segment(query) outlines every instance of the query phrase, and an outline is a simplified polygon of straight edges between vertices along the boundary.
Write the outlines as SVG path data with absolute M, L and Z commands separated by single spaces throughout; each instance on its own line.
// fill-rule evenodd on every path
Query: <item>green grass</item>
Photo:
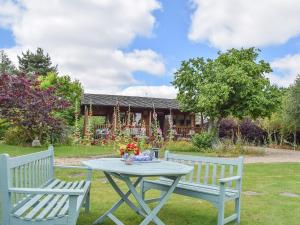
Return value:
M 243 192 L 248 191 L 252 191 L 262 194 L 257 196 L 248 196 L 243 194 L 242 198 L 241 225 L 298 225 L 300 220 L 299 207 L 300 198 L 294 198 L 281 196 L 280 193 L 285 192 L 300 194 L 300 177 L 299 173 L 300 169 L 300 164 L 290 163 L 280 163 L 276 164 L 255 164 L 245 165 L 243 185 Z M 217 211 L 212 205 L 207 202 L 186 197 L 180 196 L 174 194 L 160 212 L 159 216 L 166 224 L 177 225 L 216 225 Z M 98 172 L 94 172 L 91 194 L 91 212 L 87 214 L 82 213 L 79 218 L 78 225 L 92 224 L 93 221 L 111 207 L 119 198 L 108 183 L 104 182 L 102 173 Z M 123 206 L 114 214 L 126 224 L 134 225 L 141 223 L 141 217 L 137 216 L 128 206 Z M 80 172 L 75 170 L 68 172 L 65 170 L 57 170 L 57 176 L 63 179 L 77 179 L 84 175 Z M 228 203 L 226 213 L 233 211 L 233 205 Z M 107 219 L 102 225 L 109 225 L 114 224 Z M 150 195 L 155 196 L 157 192 L 151 192 Z M 124 188 L 126 186 L 120 185 Z
M 112 146 L 88 146 L 80 145 L 78 146 L 54 146 L 55 152 L 55 157 L 87 157 L 109 155 L 117 155 L 118 153 L 114 151 Z M 235 151 L 213 151 L 201 152 L 196 149 L 190 142 L 184 141 L 177 141 L 179 142 L 166 143 L 166 145 L 161 148 L 159 153 L 162 158 L 166 149 L 171 151 L 171 152 L 183 154 L 202 155 L 208 156 L 231 157 L 237 157 L 241 153 L 234 150 Z M 41 147 L 34 147 L 14 146 L 0 143 L 0 153 L 6 153 L 12 156 L 22 155 L 36 152 L 47 149 L 47 146 Z M 264 151 L 263 148 L 259 148 L 258 150 L 254 148 L 248 148 L 244 147 L 245 151 L 241 154 L 247 155 L 264 155 Z
M 102 155 L 109 155 L 116 154 L 116 153 L 111 146 L 54 146 L 55 152 L 55 156 L 58 157 L 86 157 Z M 0 144 L 0 154 L 2 153 L 6 153 L 12 156 L 14 156 L 32 153 L 47 149 L 47 147 L 33 147 L 13 146 L 4 144 Z

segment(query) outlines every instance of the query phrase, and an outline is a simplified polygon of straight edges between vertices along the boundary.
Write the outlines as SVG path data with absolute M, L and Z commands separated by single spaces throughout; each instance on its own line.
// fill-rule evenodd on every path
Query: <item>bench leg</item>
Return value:
M 90 190 L 89 190 L 86 197 L 84 206 L 85 208 L 85 213 L 88 213 L 90 210 Z
M 218 225 L 224 225 L 224 215 L 225 207 L 224 202 L 220 202 L 218 208 Z
M 77 218 L 77 214 L 78 215 L 76 210 L 77 206 L 77 202 L 78 196 L 72 195 L 70 195 L 69 198 L 69 202 L 68 219 L 68 225 L 76 225 Z
M 239 223 L 240 223 L 240 209 L 241 205 L 240 207 L 240 201 L 241 201 L 240 197 L 236 199 L 235 200 L 235 212 L 237 215 L 237 217 L 236 222 Z

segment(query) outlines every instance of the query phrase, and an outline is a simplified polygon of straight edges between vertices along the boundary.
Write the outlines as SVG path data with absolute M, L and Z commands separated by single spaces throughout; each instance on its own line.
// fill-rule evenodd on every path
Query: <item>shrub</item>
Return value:
M 13 145 L 19 145 L 30 144 L 32 140 L 32 138 L 26 134 L 29 134 L 21 128 L 19 127 L 11 127 L 5 131 L 4 140 L 6 144 Z
M 192 144 L 200 150 L 204 150 L 211 149 L 212 147 L 214 136 L 212 133 L 206 132 L 201 132 L 203 133 L 195 134 L 192 138 Z
M 0 140 L 4 138 L 5 133 L 10 126 L 10 123 L 3 119 L 0 119 Z
M 250 119 L 245 119 L 241 122 L 240 127 L 240 132 L 243 140 L 249 143 L 259 144 L 263 144 L 267 137 L 267 133 Z
M 237 135 L 238 125 L 236 121 L 234 119 L 230 118 L 225 118 L 221 120 L 219 127 L 219 137 L 222 139 L 230 139 L 234 142 L 236 141 Z

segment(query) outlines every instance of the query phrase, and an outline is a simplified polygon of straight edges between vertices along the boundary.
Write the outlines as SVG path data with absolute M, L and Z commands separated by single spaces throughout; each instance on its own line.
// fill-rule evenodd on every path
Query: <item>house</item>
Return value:
M 118 106 L 120 113 L 120 119 L 123 124 L 129 123 L 127 122 L 128 112 L 130 112 L 132 120 L 130 123 L 137 127 L 141 127 L 143 122 L 146 128 L 146 134 L 151 136 L 151 124 L 153 120 L 154 109 L 157 115 L 157 120 L 164 136 L 166 136 L 169 129 L 170 119 L 172 119 L 173 125 L 173 129 L 176 129 L 176 134 L 180 136 L 185 137 L 194 132 L 199 132 L 201 128 L 200 124 L 196 122 L 194 113 L 180 111 L 178 100 L 174 99 L 159 98 L 128 96 L 100 94 L 84 94 L 81 103 L 81 114 L 85 116 L 84 131 L 85 133 L 90 107 L 92 108 L 92 116 L 103 116 L 105 120 L 104 124 L 95 125 L 95 129 L 100 128 L 112 128 L 114 111 L 114 107 Z

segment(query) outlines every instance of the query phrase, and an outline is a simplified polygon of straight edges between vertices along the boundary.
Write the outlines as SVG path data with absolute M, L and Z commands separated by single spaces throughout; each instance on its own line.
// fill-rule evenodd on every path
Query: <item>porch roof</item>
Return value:
M 118 103 L 120 104 L 118 105 L 125 107 L 148 108 L 153 108 L 153 106 L 158 109 L 178 109 L 179 111 L 179 105 L 177 100 L 175 99 L 157 98 L 148 97 L 126 96 L 118 95 L 96 94 L 89 94 L 87 93 L 83 95 L 81 103 L 83 105 L 88 105 L 90 104 L 100 106 L 114 106 Z

